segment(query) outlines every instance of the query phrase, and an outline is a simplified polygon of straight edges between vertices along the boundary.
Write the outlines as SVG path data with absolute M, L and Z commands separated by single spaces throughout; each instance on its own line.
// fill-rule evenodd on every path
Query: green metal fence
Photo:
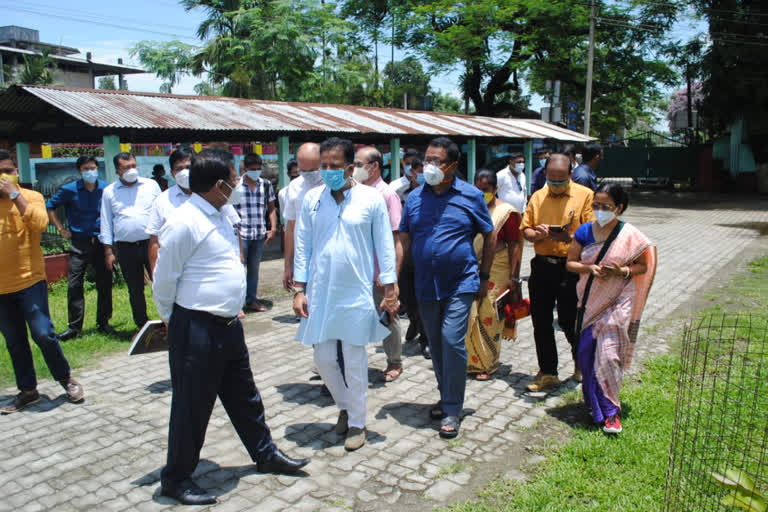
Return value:
M 631 178 L 635 181 L 640 182 L 644 180 L 693 181 L 698 173 L 698 149 L 694 146 L 688 146 L 681 142 L 653 132 L 649 132 L 617 142 L 613 142 L 604 149 L 604 161 L 599 172 L 603 177 Z

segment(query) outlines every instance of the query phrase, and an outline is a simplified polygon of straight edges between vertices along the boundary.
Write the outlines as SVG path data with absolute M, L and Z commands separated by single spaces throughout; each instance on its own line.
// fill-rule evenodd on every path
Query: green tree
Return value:
M 138 58 L 144 68 L 153 73 L 164 82 L 160 85 L 160 92 L 171 93 L 173 88 L 178 84 L 183 77 L 190 74 L 193 66 L 193 59 L 198 49 L 194 46 L 174 40 L 169 42 L 147 41 L 141 41 L 129 50 L 131 56 Z
M 423 54 L 437 73 L 458 68 L 464 71 L 459 85 L 479 114 L 496 116 L 515 115 L 527 108 L 523 78 L 530 78 L 533 91 L 541 91 L 545 79 L 559 79 L 572 87 L 566 92 L 569 96 L 577 90 L 582 97 L 585 85 L 585 65 L 589 18 L 589 3 L 563 0 L 479 0 L 469 3 L 457 3 L 447 0 L 408 0 L 397 9 L 398 25 L 407 47 Z M 611 119 L 613 126 L 629 122 L 659 88 L 659 77 L 663 74 L 662 63 L 655 59 L 652 50 L 662 42 L 662 36 L 674 20 L 675 9 L 673 0 L 637 0 L 634 7 L 613 6 L 603 10 L 612 26 L 599 29 L 596 56 L 595 91 L 596 115 Z M 623 73 L 638 69 L 646 72 L 630 74 L 635 80 L 629 89 Z M 633 107 L 628 115 L 620 116 L 620 110 L 628 105 Z M 621 90 L 628 99 L 621 101 Z
M 352 18 L 373 42 L 374 62 L 374 85 L 377 89 L 380 81 L 378 44 L 381 39 L 382 31 L 385 21 L 390 14 L 390 0 L 345 0 L 341 7 L 340 16 L 344 18 Z
M 22 66 L 18 72 L 17 81 L 19 83 L 29 85 L 50 85 L 54 83 L 54 75 L 56 68 L 56 64 L 54 60 L 50 55 L 48 51 L 44 51 L 36 55 L 24 55 Z
M 414 57 L 408 57 L 400 61 L 390 62 L 384 67 L 383 98 L 385 106 L 401 106 L 403 95 L 406 94 L 411 98 L 422 97 L 427 95 L 429 91 L 429 84 L 430 80 L 428 76 L 424 71 L 421 63 Z
M 463 103 L 461 99 L 451 95 L 438 92 L 436 92 L 431 95 L 432 101 L 432 110 L 436 112 L 462 113 L 464 109 Z
M 114 76 L 105 76 L 99 78 L 97 88 L 105 90 L 118 90 L 115 82 Z

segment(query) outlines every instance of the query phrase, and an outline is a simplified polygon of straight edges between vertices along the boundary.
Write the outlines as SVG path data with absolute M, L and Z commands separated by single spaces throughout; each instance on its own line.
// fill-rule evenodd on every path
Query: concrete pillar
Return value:
M 533 163 L 533 156 L 532 152 L 533 144 L 533 140 L 527 140 L 524 144 L 525 167 L 526 177 L 527 191 L 527 195 L 530 196 L 531 192 L 532 183 Z
M 20 183 L 33 183 L 34 180 L 32 175 L 30 159 L 30 149 L 28 143 L 16 143 L 16 149 L 17 161 Z
M 113 160 L 116 155 L 121 152 L 119 136 L 113 135 L 105 135 L 103 138 L 104 158 L 105 166 L 105 179 L 109 184 L 117 180 L 117 175 Z
M 393 181 L 401 177 L 400 170 L 401 170 L 400 163 L 400 138 L 392 138 L 390 141 L 390 181 Z
M 289 180 L 286 167 L 290 157 L 290 145 L 288 136 L 279 136 L 277 140 L 278 152 L 278 174 L 279 172 L 278 188 L 281 189 L 289 184 Z
M 473 185 L 476 169 L 476 162 L 477 152 L 476 139 L 472 138 L 467 141 L 467 182 Z

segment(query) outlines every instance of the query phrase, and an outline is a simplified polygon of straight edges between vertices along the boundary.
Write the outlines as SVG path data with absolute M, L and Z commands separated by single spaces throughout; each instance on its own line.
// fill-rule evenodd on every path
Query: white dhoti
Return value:
M 330 340 L 315 345 L 314 356 L 315 363 L 324 382 L 340 410 L 346 410 L 348 414 L 348 426 L 362 428 L 366 425 L 366 398 L 368 386 L 368 375 L 367 352 L 365 346 L 355 345 L 342 341 Z M 343 374 L 341 369 L 338 347 L 339 343 L 343 357 Z

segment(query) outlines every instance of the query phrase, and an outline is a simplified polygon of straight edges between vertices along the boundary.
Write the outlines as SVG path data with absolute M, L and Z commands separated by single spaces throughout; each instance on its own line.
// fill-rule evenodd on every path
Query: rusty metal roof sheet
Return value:
M 579 142 L 594 140 L 580 133 L 539 120 L 496 118 L 458 114 L 343 105 L 282 102 L 216 97 L 203 97 L 131 92 L 32 86 L 19 86 L 27 93 L 93 129 L 174 130 L 201 132 L 221 132 L 253 133 L 293 133 L 302 132 L 347 134 L 347 136 L 380 134 L 390 136 L 452 136 L 497 139 L 548 139 Z

